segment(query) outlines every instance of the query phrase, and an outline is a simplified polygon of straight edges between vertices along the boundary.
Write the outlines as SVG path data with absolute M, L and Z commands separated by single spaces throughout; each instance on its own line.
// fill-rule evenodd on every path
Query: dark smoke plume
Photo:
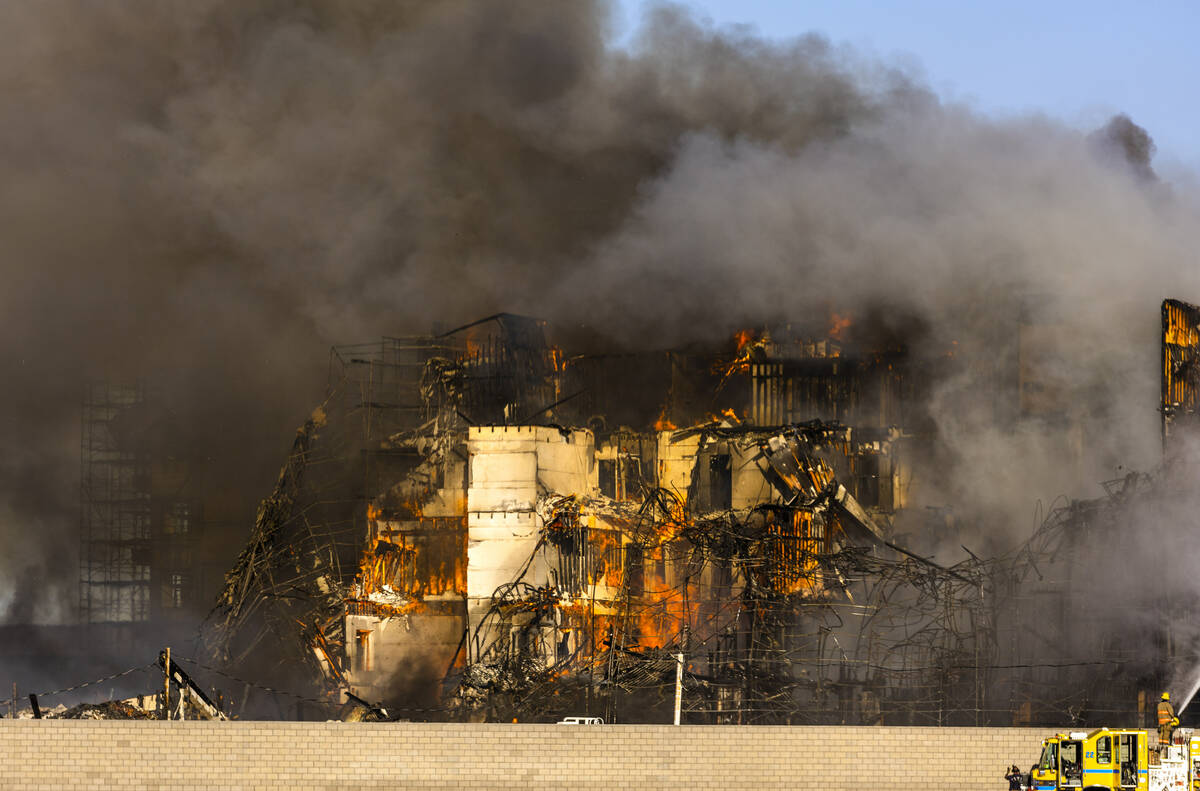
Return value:
M 1123 114 L 1117 114 L 1106 125 L 1092 134 L 1090 138 L 1103 154 L 1125 163 L 1138 175 L 1151 181 L 1157 177 L 1150 163 L 1156 151 L 1156 147 L 1148 132 Z
M 1 468 L 0 606 L 13 618 L 70 619 L 81 382 L 156 376 L 195 457 L 212 465 L 249 502 L 267 492 L 292 431 L 321 392 L 325 346 L 508 310 L 598 328 L 618 342 L 671 345 L 738 326 L 852 306 L 891 326 L 921 326 L 933 349 L 950 345 L 987 359 L 1027 307 L 1074 339 L 1052 363 L 1069 388 L 1069 402 L 1096 430 L 1079 465 L 1058 463 L 1068 439 L 1032 430 L 999 432 L 972 376 L 939 383 L 931 409 L 953 463 L 923 479 L 924 501 L 962 505 L 1016 534 L 1028 530 L 1029 503 L 1086 486 L 1117 463 L 1141 464 L 1154 457 L 1155 316 L 1163 295 L 1198 298 L 1194 196 L 1146 183 L 1152 143 L 1132 122 L 1115 122 L 1100 138 L 1117 141 L 1134 169 L 1109 168 L 1085 134 L 1040 117 L 998 122 L 941 101 L 904 69 L 858 56 L 815 35 L 778 43 L 707 26 L 677 7 L 660 6 L 646 17 L 629 51 L 613 47 L 605 3 L 276 0 L 170 0 L 149 5 L 50 0 L 0 5 L 0 84 L 7 102 L 0 130 L 0 251 L 7 275 L 2 293 L 5 456 Z M 21 584 L 32 567 L 42 584 Z

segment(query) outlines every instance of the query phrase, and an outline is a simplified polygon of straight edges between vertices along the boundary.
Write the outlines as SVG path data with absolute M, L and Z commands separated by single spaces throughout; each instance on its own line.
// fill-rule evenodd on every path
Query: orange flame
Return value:
M 835 311 L 831 311 L 828 333 L 829 337 L 838 340 L 844 340 L 845 331 L 852 325 L 852 318 L 850 314 L 840 314 Z
M 692 579 L 675 580 L 669 571 L 668 556 L 672 548 L 673 535 L 657 545 L 645 548 L 643 558 L 643 584 L 644 594 L 636 609 L 631 612 L 633 616 L 634 637 L 637 645 L 643 648 L 666 648 L 679 643 L 683 634 L 700 626 L 703 616 L 699 589 Z
M 466 577 L 467 533 L 464 517 L 427 518 L 422 516 L 420 504 L 413 500 L 406 500 L 399 507 L 389 510 L 387 518 L 378 503 L 368 503 L 368 544 L 363 553 L 355 583 L 355 593 L 349 601 L 366 602 L 372 594 L 382 592 L 386 586 L 390 591 L 418 602 L 426 596 L 453 593 L 466 594 Z M 415 520 L 420 523 L 417 537 L 408 534 L 403 526 Z M 371 606 L 383 606 L 377 601 L 370 601 Z
M 823 587 L 817 556 L 828 551 L 830 535 L 835 526 L 808 510 L 796 510 L 788 521 L 772 521 L 768 526 L 767 534 L 770 541 L 772 561 L 770 575 L 764 582 L 782 594 L 815 593 Z
M 465 357 L 468 361 L 473 360 L 482 356 L 483 347 L 479 342 L 469 335 L 465 340 Z
M 736 347 L 736 352 L 732 360 L 727 363 L 719 361 L 713 365 L 712 372 L 716 374 L 721 374 L 721 381 L 718 387 L 718 392 L 730 377 L 736 374 L 748 372 L 755 357 L 755 351 L 765 349 L 767 340 L 764 335 L 760 335 L 749 329 L 737 331 L 733 337 Z

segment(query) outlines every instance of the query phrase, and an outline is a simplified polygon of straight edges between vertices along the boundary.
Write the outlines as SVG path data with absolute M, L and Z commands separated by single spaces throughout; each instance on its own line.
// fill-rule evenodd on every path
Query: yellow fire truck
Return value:
M 1036 791 L 1178 791 L 1200 791 L 1200 735 L 1194 736 L 1191 729 L 1176 729 L 1171 744 L 1159 744 L 1152 748 L 1152 742 L 1157 742 L 1157 732 L 1136 729 L 1117 729 L 1101 728 L 1093 731 L 1061 733 L 1044 740 L 1041 758 L 1031 774 L 1030 788 Z

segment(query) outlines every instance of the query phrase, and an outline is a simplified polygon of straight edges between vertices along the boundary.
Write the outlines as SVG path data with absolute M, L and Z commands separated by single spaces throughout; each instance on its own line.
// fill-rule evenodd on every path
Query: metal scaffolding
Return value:
M 106 383 L 90 384 L 84 390 L 82 409 L 80 562 L 79 602 L 81 622 L 94 623 L 144 621 L 150 619 L 153 505 L 149 484 L 150 453 L 144 442 L 128 429 L 128 417 L 145 407 L 146 391 L 143 381 L 130 385 Z

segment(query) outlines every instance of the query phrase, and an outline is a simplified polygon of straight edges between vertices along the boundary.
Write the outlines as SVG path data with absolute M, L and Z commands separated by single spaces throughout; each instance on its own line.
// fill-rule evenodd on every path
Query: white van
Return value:
M 566 717 L 557 723 L 561 725 L 603 725 L 603 719 L 599 717 Z

